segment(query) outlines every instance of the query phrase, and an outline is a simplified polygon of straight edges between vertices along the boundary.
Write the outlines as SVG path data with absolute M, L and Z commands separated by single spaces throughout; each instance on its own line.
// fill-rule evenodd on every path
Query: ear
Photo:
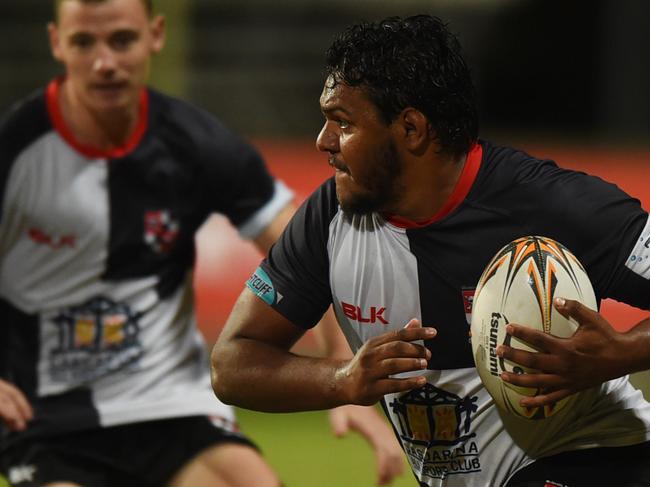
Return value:
M 166 37 L 165 22 L 164 16 L 160 15 L 156 15 L 151 21 L 151 30 L 152 40 L 151 51 L 155 54 L 161 51 L 164 46 Z
M 433 139 L 431 126 L 426 116 L 420 111 L 412 107 L 406 107 L 399 115 L 397 120 L 399 124 L 405 147 L 413 152 L 421 152 Z
M 62 62 L 62 50 L 61 41 L 57 25 L 55 22 L 49 22 L 47 25 L 48 36 L 49 40 L 51 54 L 57 61 Z

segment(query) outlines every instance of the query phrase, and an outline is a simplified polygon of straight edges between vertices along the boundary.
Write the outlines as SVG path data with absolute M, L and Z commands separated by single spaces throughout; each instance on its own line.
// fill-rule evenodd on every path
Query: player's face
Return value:
M 335 168 L 335 176 L 337 197 L 343 210 L 349 213 L 367 213 L 375 211 L 393 212 L 397 207 L 400 196 L 403 192 L 400 182 L 402 166 L 392 134 L 391 127 L 384 122 L 376 107 L 370 100 L 362 88 L 349 86 L 342 83 L 333 83 L 331 78 L 326 81 L 320 100 L 321 109 L 326 119 L 317 139 L 317 148 L 321 151 L 329 153 L 329 164 Z
M 164 21 L 162 17 L 150 18 L 141 0 L 108 0 L 97 3 L 84 3 L 74 0 L 66 0 L 60 5 L 58 22 L 48 25 L 53 56 L 65 65 L 67 92 L 74 100 L 92 111 L 100 113 L 117 109 L 132 109 L 138 105 L 139 92 L 147 81 L 152 53 L 159 52 L 164 43 Z

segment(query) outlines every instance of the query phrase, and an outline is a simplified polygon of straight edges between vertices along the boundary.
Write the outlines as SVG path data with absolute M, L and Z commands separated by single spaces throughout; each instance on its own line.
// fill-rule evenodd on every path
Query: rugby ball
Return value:
M 596 298 L 590 281 L 581 263 L 567 248 L 550 238 L 537 236 L 526 236 L 513 241 L 501 249 L 488 264 L 479 280 L 472 304 L 471 339 L 473 354 L 477 370 L 484 385 L 499 408 L 520 417 L 530 419 L 543 419 L 558 413 L 576 399 L 575 394 L 552 405 L 533 408 L 520 407 L 519 400 L 524 396 L 535 396 L 540 392 L 536 389 L 514 386 L 501 380 L 500 373 L 506 371 L 521 374 L 536 372 L 496 356 L 496 348 L 502 344 L 529 351 L 535 351 L 530 345 L 506 334 L 505 328 L 508 323 L 525 325 L 559 337 L 570 337 L 579 325 L 572 319 L 568 320 L 553 308 L 553 298 L 560 297 L 579 301 L 593 310 L 597 309 Z

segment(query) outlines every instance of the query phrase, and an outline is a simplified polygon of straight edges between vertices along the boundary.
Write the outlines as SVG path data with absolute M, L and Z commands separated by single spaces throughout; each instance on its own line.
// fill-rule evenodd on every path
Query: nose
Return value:
M 317 137 L 316 142 L 316 146 L 319 151 L 323 152 L 327 152 L 334 153 L 339 151 L 339 138 L 336 132 L 331 130 L 330 122 L 326 121 Z
M 116 69 L 116 63 L 114 54 L 109 47 L 105 46 L 99 47 L 92 66 L 93 70 L 97 73 L 106 75 L 107 74 L 112 74 Z

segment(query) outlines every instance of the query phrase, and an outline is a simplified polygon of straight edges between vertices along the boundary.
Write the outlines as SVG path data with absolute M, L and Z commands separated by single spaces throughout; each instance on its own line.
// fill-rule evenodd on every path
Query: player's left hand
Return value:
M 510 324 L 506 329 L 507 333 L 535 348 L 538 352 L 530 352 L 502 345 L 497 348 L 497 355 L 515 363 L 539 371 L 535 373 L 516 374 L 504 372 L 500 375 L 503 380 L 514 385 L 539 389 L 538 395 L 520 399 L 520 405 L 526 407 L 535 407 L 552 404 L 572 394 L 598 385 L 606 381 L 629 373 L 625 356 L 625 334 L 617 332 L 601 315 L 576 301 L 556 298 L 553 305 L 563 316 L 574 319 L 580 324 L 574 335 L 568 338 L 561 338 L 521 325 Z
M 405 468 L 405 461 L 403 451 L 389 426 L 378 413 L 374 406 L 345 405 L 329 410 L 329 416 L 330 424 L 336 436 L 343 437 L 351 430 L 357 431 L 369 442 L 373 449 L 375 455 L 377 470 L 377 485 L 387 485 L 397 476 L 401 475 Z

